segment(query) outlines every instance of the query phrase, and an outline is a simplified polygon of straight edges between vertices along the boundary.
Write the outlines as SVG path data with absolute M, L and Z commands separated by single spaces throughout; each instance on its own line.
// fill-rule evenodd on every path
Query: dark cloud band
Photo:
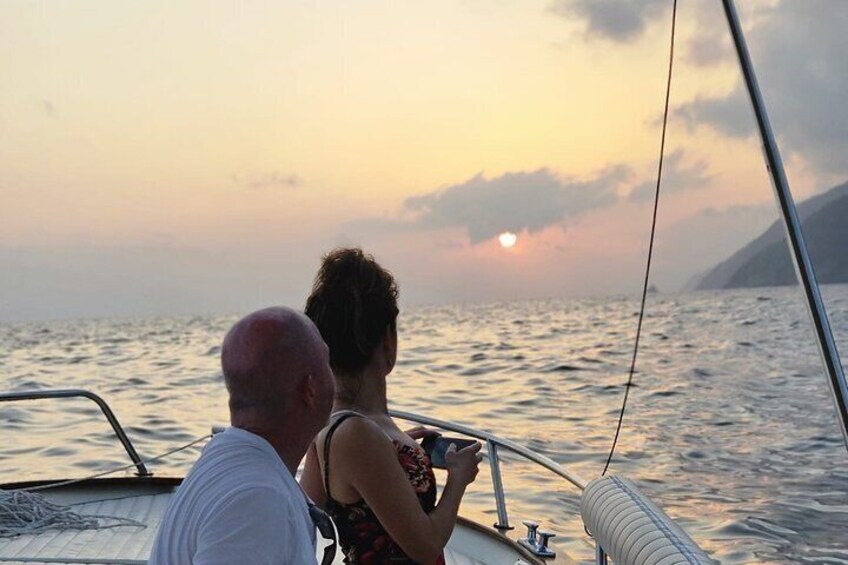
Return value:
M 518 232 L 522 231 L 535 232 L 570 218 L 575 218 L 591 210 L 607 206 L 616 201 L 616 189 L 632 175 L 628 167 L 616 166 L 603 171 L 594 178 L 587 181 L 560 179 L 547 168 L 529 172 L 516 172 L 489 179 L 480 174 L 463 183 L 438 191 L 408 199 L 403 206 L 416 214 L 415 225 L 425 228 L 464 227 L 472 244 L 489 239 L 504 231 Z

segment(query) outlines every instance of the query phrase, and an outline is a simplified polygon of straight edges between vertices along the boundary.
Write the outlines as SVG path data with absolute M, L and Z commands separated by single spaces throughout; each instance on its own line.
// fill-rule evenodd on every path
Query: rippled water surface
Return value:
M 848 563 L 848 463 L 807 316 L 795 289 L 651 296 L 637 378 L 613 472 L 633 478 L 722 563 Z M 479 427 L 525 444 L 589 479 L 600 474 L 621 402 L 636 322 L 636 303 L 630 298 L 417 308 L 401 313 L 401 358 L 388 386 L 393 407 Z M 111 404 L 142 456 L 149 457 L 207 434 L 212 423 L 227 423 L 226 398 L 218 361 L 220 340 L 235 316 L 49 322 L 0 325 L 0 377 L 6 390 L 81 387 L 99 393 Z M 85 475 L 126 463 L 125 455 L 95 405 L 82 399 L 0 404 L 3 438 L 0 444 L 0 482 Z M 555 546 L 581 560 L 591 559 L 592 547 L 580 524 L 576 490 L 543 471 L 509 458 L 503 473 L 512 522 L 534 517 L 559 534 Z M 487 524 L 495 520 L 488 475 L 482 472 L 462 512 Z M 829 287 L 825 291 L 833 325 L 841 344 L 848 344 L 848 287 Z M 190 449 L 151 465 L 158 475 L 182 475 L 198 454 Z

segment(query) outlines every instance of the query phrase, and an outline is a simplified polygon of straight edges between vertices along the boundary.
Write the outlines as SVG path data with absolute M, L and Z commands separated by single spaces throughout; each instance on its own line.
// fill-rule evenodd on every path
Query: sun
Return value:
M 515 233 L 507 231 L 502 233 L 498 236 L 498 240 L 501 246 L 506 249 L 512 248 L 517 242 L 517 236 Z

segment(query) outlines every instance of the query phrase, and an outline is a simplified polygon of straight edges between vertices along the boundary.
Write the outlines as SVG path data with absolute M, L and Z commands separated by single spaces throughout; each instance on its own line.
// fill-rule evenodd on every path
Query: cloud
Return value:
M 278 171 L 270 171 L 270 172 L 246 175 L 235 174 L 231 175 L 233 182 L 240 185 L 253 190 L 259 190 L 283 188 L 295 188 L 303 185 L 303 181 L 298 175 L 282 173 Z
M 586 38 L 606 40 L 622 43 L 630 43 L 640 39 L 653 22 L 668 27 L 671 3 L 664 0 L 552 0 L 548 5 L 548 12 L 564 19 L 581 21 L 584 25 Z M 735 59 L 724 13 L 721 3 L 714 0 L 692 0 L 678 5 L 678 22 L 694 21 L 698 23 L 686 38 L 678 36 L 677 43 L 683 46 L 682 52 L 687 62 L 699 67 L 708 67 L 723 64 L 735 64 Z M 755 6 L 747 9 L 748 15 L 758 18 L 772 8 L 767 6 Z
M 702 31 L 700 30 L 690 38 L 687 44 L 687 60 L 696 66 L 701 67 L 707 67 L 714 66 L 732 61 L 733 54 L 731 49 L 731 45 L 727 37 L 714 27 L 705 27 Z
M 505 231 L 536 233 L 549 227 L 573 221 L 592 211 L 609 208 L 621 202 L 620 194 L 626 194 L 625 201 L 640 204 L 652 199 L 656 181 L 652 179 L 634 185 L 634 172 L 629 166 L 619 164 L 607 167 L 588 179 L 563 177 L 546 168 L 530 171 L 509 172 L 494 178 L 487 178 L 482 172 L 464 182 L 425 194 L 407 198 L 397 218 L 366 218 L 347 222 L 345 229 L 358 235 L 409 232 L 426 230 L 455 229 L 464 231 L 472 245 L 491 239 Z M 665 194 L 699 189 L 712 179 L 705 161 L 685 162 L 683 150 L 677 150 L 665 157 L 662 189 Z
M 534 233 L 567 220 L 573 220 L 590 211 L 613 205 L 617 200 L 617 192 L 632 176 L 630 169 L 622 164 L 602 170 L 589 180 L 563 178 L 546 168 L 528 172 L 510 172 L 494 178 L 486 178 L 483 172 L 462 183 L 429 193 L 409 198 L 403 202 L 403 219 L 370 218 L 349 223 L 346 227 L 358 231 L 410 231 L 457 228 L 465 231 L 472 245 L 488 240 L 505 231 Z
M 50 100 L 46 98 L 40 98 L 38 101 L 38 105 L 44 114 L 49 117 L 55 117 L 57 110 L 55 104 Z
M 664 10 L 669 4 L 664 0 L 555 0 L 547 7 L 550 12 L 561 17 L 568 18 L 578 17 L 585 20 L 586 32 L 589 36 L 597 35 L 607 39 L 619 42 L 626 42 L 636 39 L 642 35 L 648 22 Z
M 739 84 L 728 94 L 723 96 L 709 97 L 699 96 L 692 101 L 681 105 L 674 110 L 674 115 L 682 120 L 691 130 L 702 124 L 708 125 L 721 134 L 729 137 L 744 138 L 755 133 L 755 123 L 748 96 Z
M 817 173 L 844 174 L 848 171 L 848 114 L 845 110 L 845 94 L 848 90 L 848 66 L 845 62 L 845 54 L 848 50 L 848 13 L 842 0 L 820 0 L 816 2 L 781 2 L 771 11 L 759 14 L 747 35 L 761 89 L 767 106 L 774 130 L 778 133 L 784 153 L 801 156 Z M 703 124 L 726 136 L 744 138 L 755 133 L 753 116 L 740 78 L 736 87 L 726 95 L 698 98 L 677 108 L 675 113 L 692 127 Z
M 705 161 L 698 161 L 687 165 L 683 163 L 684 157 L 684 151 L 679 149 L 664 157 L 663 176 L 661 190 L 661 195 L 698 189 L 703 187 L 710 181 L 711 177 L 707 172 L 708 166 Z M 652 179 L 637 186 L 628 194 L 627 200 L 634 203 L 640 203 L 653 199 L 656 188 L 656 180 Z
M 698 23 L 691 35 L 686 41 L 685 57 L 687 62 L 699 67 L 709 67 L 729 63 L 735 63 L 735 56 L 723 9 L 719 2 L 702 0 L 694 2 L 692 8 Z

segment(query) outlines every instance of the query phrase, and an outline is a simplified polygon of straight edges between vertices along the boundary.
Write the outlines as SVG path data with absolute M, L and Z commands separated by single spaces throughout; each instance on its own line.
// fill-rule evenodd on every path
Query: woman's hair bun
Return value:
M 305 309 L 306 315 L 315 323 L 330 351 L 330 363 L 335 372 L 349 375 L 356 374 L 364 368 L 388 328 L 396 329 L 398 289 L 393 276 L 376 262 L 372 256 L 357 248 L 338 248 L 324 256 Z

